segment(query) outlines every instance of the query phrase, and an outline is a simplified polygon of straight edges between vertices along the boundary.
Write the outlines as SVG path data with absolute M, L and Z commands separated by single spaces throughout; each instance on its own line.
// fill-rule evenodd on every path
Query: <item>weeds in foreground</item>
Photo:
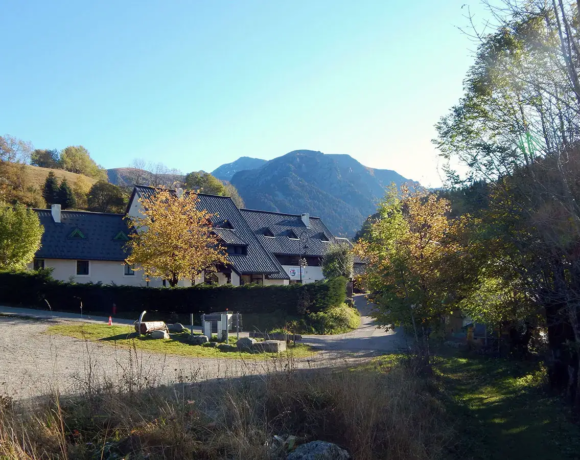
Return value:
M 171 385 L 157 386 L 153 378 L 143 374 L 136 349 L 128 351 L 128 362 L 120 363 L 121 383 L 98 380 L 88 364 L 86 376 L 94 382 L 79 382 L 86 391 L 75 397 L 62 397 L 55 392 L 30 407 L 6 401 L 0 408 L 0 458 L 33 459 L 170 459 L 284 459 L 287 453 L 272 442 L 274 436 L 294 435 L 298 443 L 321 440 L 337 443 L 358 460 L 387 458 L 391 460 L 447 458 L 455 442 L 450 422 L 429 381 L 420 377 L 408 366 L 395 362 L 387 368 L 366 369 L 346 368 L 296 370 L 291 361 L 275 363 L 262 375 L 198 382 L 193 375 Z

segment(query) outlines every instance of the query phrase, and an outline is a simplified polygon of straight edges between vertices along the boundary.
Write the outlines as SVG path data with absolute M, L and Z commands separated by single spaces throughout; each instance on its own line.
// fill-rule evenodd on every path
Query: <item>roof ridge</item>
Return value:
M 80 213 L 90 215 L 95 215 L 116 216 L 124 216 L 127 214 L 125 213 L 114 213 L 98 212 L 82 210 L 61 210 L 61 213 Z M 44 211 L 50 213 L 52 209 L 38 208 L 32 208 L 33 211 L 39 212 Z
M 270 214 L 280 215 L 296 217 L 302 217 L 302 215 L 300 214 L 295 214 L 278 212 L 252 209 L 243 208 L 239 211 L 254 212 Z M 320 220 L 322 218 L 315 216 L 309 216 L 310 219 L 316 219 Z
M 227 196 L 218 195 L 203 193 L 197 193 L 193 192 L 198 196 L 203 196 L 214 197 L 218 198 L 231 199 L 231 197 Z M 134 185 L 134 188 L 145 188 L 151 190 L 156 190 L 159 188 L 158 187 L 139 185 Z M 166 188 L 164 189 L 170 192 L 176 192 L 176 190 L 174 189 Z M 186 191 L 190 191 L 192 190 L 186 189 L 183 190 Z

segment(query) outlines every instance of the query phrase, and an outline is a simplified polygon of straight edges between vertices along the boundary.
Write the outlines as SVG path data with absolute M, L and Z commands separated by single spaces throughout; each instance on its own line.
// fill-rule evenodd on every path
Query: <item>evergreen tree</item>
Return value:
M 60 203 L 63 209 L 74 208 L 76 205 L 76 200 L 74 194 L 72 190 L 64 178 L 58 190 L 58 203 Z
M 52 171 L 50 171 L 45 181 L 43 189 L 42 195 L 48 206 L 55 203 L 59 203 L 59 188 L 56 176 Z

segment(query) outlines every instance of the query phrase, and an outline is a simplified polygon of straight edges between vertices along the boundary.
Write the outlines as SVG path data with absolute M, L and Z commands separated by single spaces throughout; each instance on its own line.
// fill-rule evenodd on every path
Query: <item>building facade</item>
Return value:
M 334 237 L 322 221 L 307 214 L 298 215 L 239 209 L 229 197 L 199 194 L 198 206 L 211 214 L 214 230 L 227 252 L 229 264 L 210 276 L 219 284 L 239 285 L 253 283 L 268 285 L 285 285 L 296 282 L 308 283 L 323 279 L 322 260 L 327 247 L 344 239 Z M 142 271 L 125 263 L 130 230 L 126 217 L 141 215 L 142 203 L 155 193 L 155 188 L 135 186 L 125 214 L 114 214 L 61 210 L 59 205 L 53 205 L 51 209 L 35 210 L 45 230 L 39 250 L 30 269 L 51 268 L 53 277 L 58 280 L 76 282 L 158 287 L 166 285 L 161 279 L 147 279 Z M 179 285 L 184 287 L 208 281 L 202 272 L 195 280 L 180 280 Z M 179 190 L 172 193 L 184 193 Z

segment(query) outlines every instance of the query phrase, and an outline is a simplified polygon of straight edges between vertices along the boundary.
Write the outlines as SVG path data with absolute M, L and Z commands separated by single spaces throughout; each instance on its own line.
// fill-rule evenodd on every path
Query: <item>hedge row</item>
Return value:
M 274 311 L 282 311 L 289 315 L 303 314 L 307 310 L 313 312 L 321 311 L 344 302 L 346 293 L 346 279 L 340 278 L 305 285 L 273 286 L 249 285 L 234 287 L 230 285 L 218 286 L 201 285 L 188 288 L 160 288 L 89 284 L 67 283 L 53 280 L 48 272 L 0 272 L 0 303 L 4 304 L 46 308 L 48 302 L 53 310 L 78 312 L 82 301 L 83 310 L 87 312 L 109 314 L 115 304 L 118 312 L 150 310 L 183 313 L 208 313 L 227 310 L 245 313 L 270 313 Z

